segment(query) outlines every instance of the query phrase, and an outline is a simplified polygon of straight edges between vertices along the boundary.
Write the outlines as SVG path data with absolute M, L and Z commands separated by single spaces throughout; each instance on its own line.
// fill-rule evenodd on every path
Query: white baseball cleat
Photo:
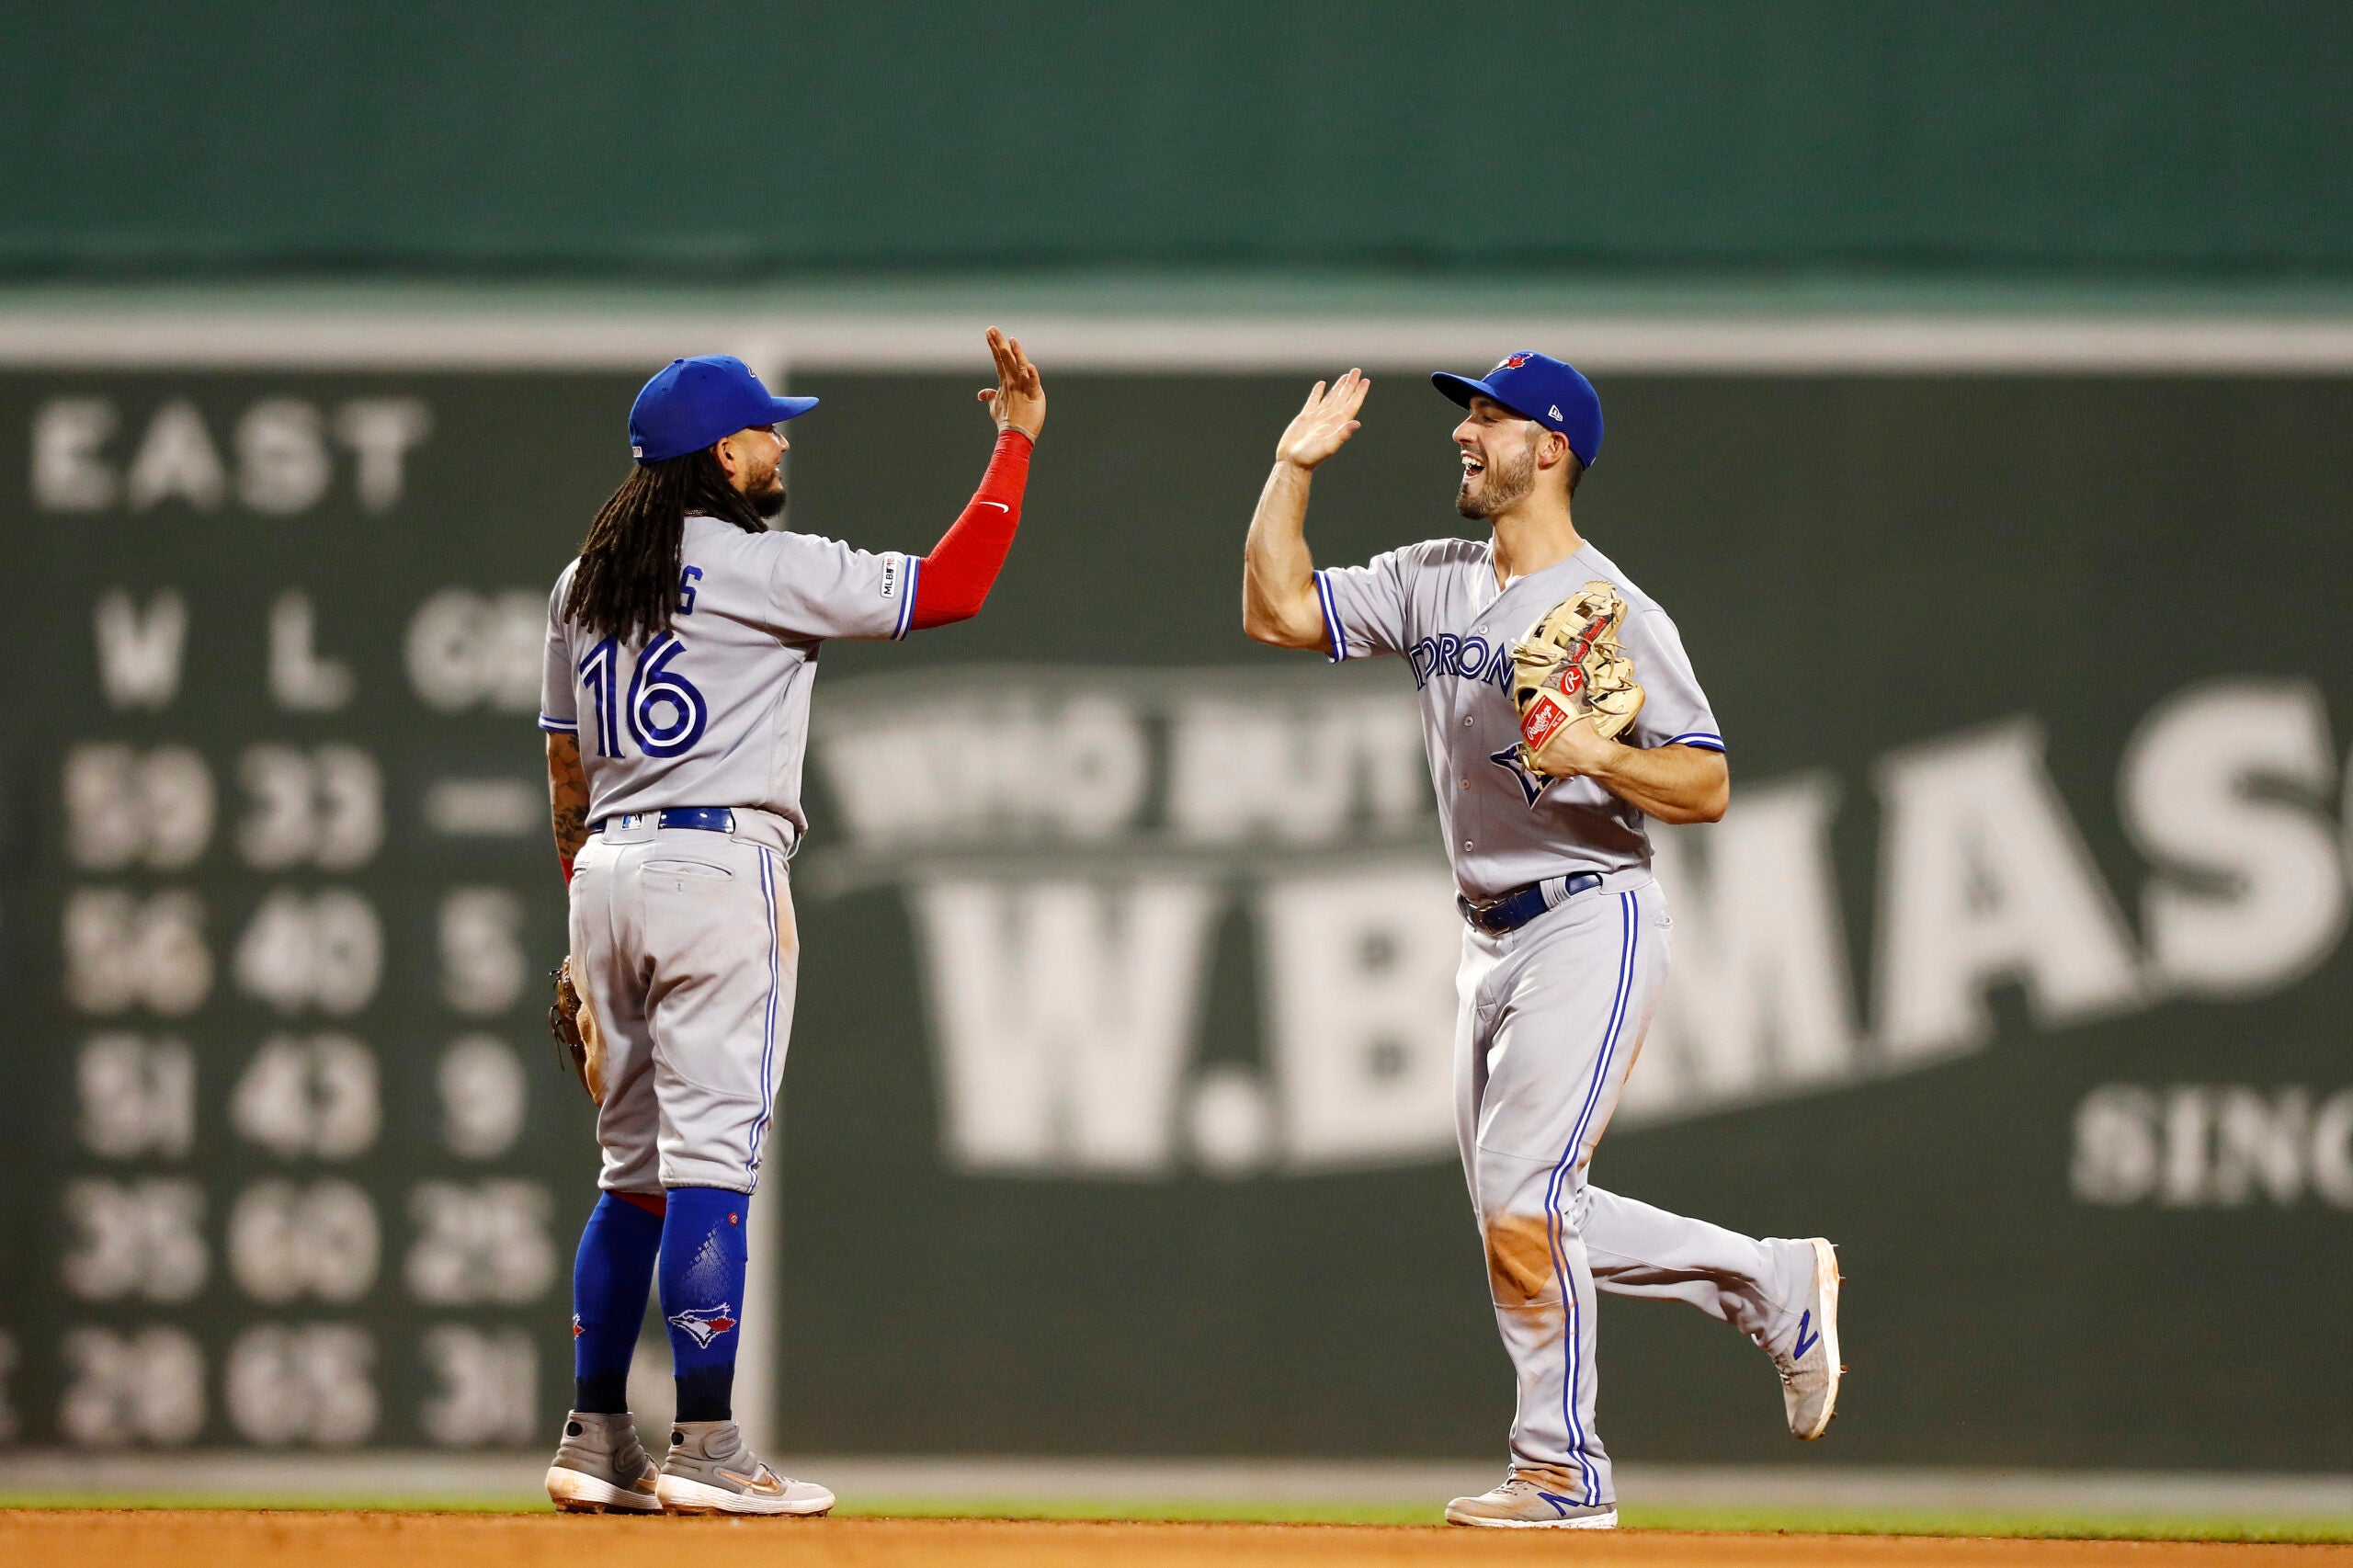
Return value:
M 590 1513 L 660 1513 L 656 1489 L 657 1471 L 641 1444 L 630 1415 L 568 1413 L 564 1435 L 544 1483 L 551 1500 L 563 1511 Z
M 833 1508 L 835 1495 L 818 1484 L 779 1476 L 750 1451 L 734 1421 L 676 1422 L 672 1432 L 672 1446 L 662 1466 L 656 1488 L 661 1506 L 669 1513 L 684 1515 L 745 1515 L 819 1516 Z
M 1834 1415 L 1844 1370 L 1837 1331 L 1840 1279 L 1834 1245 L 1824 1238 L 1811 1238 L 1814 1257 L 1814 1281 L 1792 1337 L 1786 1346 L 1773 1349 L 1772 1356 L 1782 1381 L 1789 1429 L 1802 1442 L 1820 1437 Z
M 1613 1529 L 1619 1521 L 1614 1504 L 1584 1504 L 1547 1489 L 1533 1477 L 1515 1471 L 1497 1486 L 1480 1495 L 1455 1498 L 1447 1506 L 1445 1517 L 1449 1525 L 1514 1528 Z

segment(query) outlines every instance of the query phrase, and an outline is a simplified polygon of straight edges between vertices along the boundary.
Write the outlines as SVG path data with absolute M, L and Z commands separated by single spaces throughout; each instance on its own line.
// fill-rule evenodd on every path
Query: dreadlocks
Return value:
M 669 630 L 678 598 L 684 518 L 699 514 L 733 523 L 748 533 L 765 532 L 767 527 L 751 500 L 736 490 L 710 449 L 703 449 L 659 462 L 639 462 L 597 514 L 585 539 L 563 608 L 563 618 L 585 627 L 591 634 L 630 644 Z

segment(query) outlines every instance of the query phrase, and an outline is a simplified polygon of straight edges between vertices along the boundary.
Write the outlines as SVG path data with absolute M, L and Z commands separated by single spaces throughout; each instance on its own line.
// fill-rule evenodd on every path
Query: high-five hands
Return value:
M 1352 369 L 1327 386 L 1319 381 L 1279 439 L 1277 455 L 1279 462 L 1310 472 L 1337 451 L 1360 426 L 1356 418 L 1371 384 L 1358 369 Z
M 1019 429 L 1034 440 L 1041 432 L 1046 412 L 1046 399 L 1038 369 L 1029 361 L 1017 338 L 1009 338 L 994 325 L 987 330 L 986 341 L 995 363 L 999 382 L 996 388 L 981 390 L 976 396 L 988 407 L 1000 433 L 1009 428 Z

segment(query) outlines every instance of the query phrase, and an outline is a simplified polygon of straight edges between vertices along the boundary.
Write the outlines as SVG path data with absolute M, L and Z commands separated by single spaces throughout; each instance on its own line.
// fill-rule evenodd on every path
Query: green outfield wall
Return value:
M 1610 1299 L 1601 1310 L 1602 1430 L 1624 1459 L 2316 1470 L 2353 1468 L 2353 963 L 2347 926 L 2350 381 L 2341 377 L 1719 377 L 1604 375 L 1610 446 L 1577 499 L 1586 530 L 1674 612 L 1729 739 L 1735 800 L 1723 824 L 1661 835 L 1677 970 L 1594 1174 L 1612 1189 L 1751 1231 L 1841 1242 L 1853 1383 L 1827 1442 L 1794 1450 L 1768 1364 L 1745 1340 L 1679 1306 Z M 28 1446 L 528 1446 L 545 1440 L 569 1393 L 566 1282 L 595 1172 L 588 1105 L 551 1064 L 539 1019 L 563 921 L 532 724 L 544 591 L 622 466 L 621 412 L 642 374 L 15 369 L 0 378 L 0 507 L 16 605 L 0 633 L 0 1431 Z M 809 766 L 814 828 L 791 879 L 804 947 L 781 1130 L 760 1197 L 771 1441 L 796 1451 L 1499 1455 L 1512 1404 L 1444 1096 L 1457 938 L 1403 662 L 1341 667 L 1251 646 L 1237 627 L 1239 542 L 1271 448 L 1305 375 L 1062 374 L 1014 557 L 981 619 L 895 644 L 828 646 Z M 825 405 L 794 428 L 793 521 L 873 548 L 925 549 L 966 496 L 989 445 L 965 374 L 796 374 Z M 1310 536 L 1326 562 L 1453 530 L 1450 408 L 1412 377 L 1378 385 L 1358 439 L 1319 478 Z
M 884 0 L 857 6 L 756 4 L 705 15 L 607 4 L 377 7 L 85 0 L 0 16 L 0 274 L 172 277 L 294 271 L 767 276 L 915 268 L 1204 267 L 1654 271 L 1860 269 L 2177 277 L 2344 275 L 2353 257 L 2342 171 L 2353 154 L 2353 15 L 2331 4 L 1499 4 L 1467 11 L 1391 1 L 1141 7 L 1043 3 L 979 10 Z

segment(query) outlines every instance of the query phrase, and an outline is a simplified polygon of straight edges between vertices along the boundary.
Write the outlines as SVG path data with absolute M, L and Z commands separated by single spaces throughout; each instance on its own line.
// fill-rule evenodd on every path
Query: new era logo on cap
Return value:
M 632 456 L 641 462 L 662 462 L 712 445 L 736 432 L 789 420 L 817 405 L 815 397 L 774 397 L 744 361 L 732 356 L 711 355 L 675 360 L 647 381 L 630 411 L 630 433 Z
M 1531 349 L 1510 352 L 1480 381 L 1444 371 L 1432 374 L 1433 385 L 1456 404 L 1469 408 L 1475 397 L 1483 396 L 1523 417 L 1541 424 L 1565 436 L 1579 460 L 1589 468 L 1597 457 L 1604 431 L 1599 400 L 1589 381 L 1569 364 Z

